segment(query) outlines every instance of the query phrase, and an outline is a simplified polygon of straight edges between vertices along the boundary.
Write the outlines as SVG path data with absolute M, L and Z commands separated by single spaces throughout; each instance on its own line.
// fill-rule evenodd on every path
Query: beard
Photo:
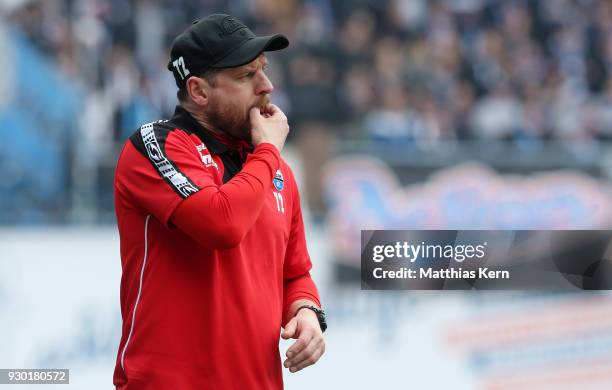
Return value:
M 216 129 L 224 133 L 232 138 L 251 141 L 251 128 L 249 114 L 249 110 L 253 107 L 258 107 L 262 113 L 269 102 L 269 97 L 266 95 L 260 98 L 254 105 L 245 110 L 230 102 L 222 103 L 217 99 L 211 100 L 210 105 L 206 113 L 209 123 Z

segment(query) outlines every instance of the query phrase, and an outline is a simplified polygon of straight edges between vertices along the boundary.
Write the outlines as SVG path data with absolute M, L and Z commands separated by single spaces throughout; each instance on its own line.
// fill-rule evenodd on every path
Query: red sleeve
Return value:
M 162 223 L 168 225 L 170 217 L 182 200 L 188 198 L 202 189 L 215 185 L 216 180 L 214 171 L 204 166 L 195 145 L 183 130 L 166 128 L 156 123 L 144 126 L 129 139 L 125 146 L 117 166 L 115 182 L 120 199 L 128 208 L 139 208 L 152 215 Z
M 127 207 L 143 209 L 167 226 L 175 226 L 206 247 L 213 249 L 232 247 L 237 245 L 251 228 L 262 208 L 266 191 L 271 188 L 273 175 L 280 165 L 279 151 L 274 145 L 267 143 L 259 144 L 248 157 L 241 171 L 228 182 L 223 185 L 219 172 L 213 167 L 206 167 L 202 162 L 202 157 L 192 139 L 182 130 L 168 127 L 161 123 L 146 124 L 130 138 L 123 151 L 116 170 L 116 187 L 120 199 Z
M 202 189 L 196 194 L 188 198 L 178 206 L 171 218 L 171 222 L 194 239 L 209 248 L 214 249 L 233 247 L 239 244 L 250 229 L 259 215 L 263 206 L 265 195 L 271 186 L 274 175 L 279 166 L 280 155 L 277 148 L 271 144 L 264 143 L 257 146 L 253 153 L 249 155 L 241 171 L 225 184 L 221 186 L 211 186 Z
M 287 318 L 289 309 L 292 303 L 300 299 L 306 299 L 314 302 L 321 307 L 318 291 L 316 286 L 310 275 L 310 270 L 312 265 L 306 244 L 303 220 L 301 211 L 299 191 L 292 173 L 290 174 L 290 182 L 293 188 L 292 211 L 292 217 L 290 235 L 285 258 L 284 267 L 283 314 L 282 327 L 291 319 Z

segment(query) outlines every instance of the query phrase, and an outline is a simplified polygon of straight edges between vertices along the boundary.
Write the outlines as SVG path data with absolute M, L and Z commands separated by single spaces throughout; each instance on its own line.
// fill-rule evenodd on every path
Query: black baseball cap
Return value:
M 212 68 L 228 68 L 241 66 L 252 61 L 265 51 L 272 51 L 284 49 L 289 45 L 289 41 L 284 35 L 278 34 L 267 36 L 257 36 L 237 18 L 226 14 L 213 14 L 193 22 L 191 26 L 174 39 L 171 47 L 170 60 L 167 66 L 168 70 L 172 71 L 178 87 L 184 87 L 188 78 L 198 72 Z

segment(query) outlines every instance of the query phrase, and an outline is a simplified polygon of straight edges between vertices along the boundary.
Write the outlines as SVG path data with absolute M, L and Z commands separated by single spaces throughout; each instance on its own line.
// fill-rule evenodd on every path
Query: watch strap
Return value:
M 306 308 L 312 311 L 316 314 L 320 327 L 323 333 L 327 329 L 327 325 L 325 316 L 325 312 L 321 309 L 315 306 L 311 305 L 302 305 L 295 311 L 296 316 L 298 312 L 302 309 Z

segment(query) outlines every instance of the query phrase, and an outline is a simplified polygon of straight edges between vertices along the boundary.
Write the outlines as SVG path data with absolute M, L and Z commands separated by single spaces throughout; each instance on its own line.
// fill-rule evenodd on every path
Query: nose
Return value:
M 261 72 L 257 72 L 260 74 L 258 82 L 256 88 L 256 92 L 255 90 L 256 95 L 263 95 L 270 94 L 273 92 L 274 88 L 272 83 L 263 71 L 259 71 Z

